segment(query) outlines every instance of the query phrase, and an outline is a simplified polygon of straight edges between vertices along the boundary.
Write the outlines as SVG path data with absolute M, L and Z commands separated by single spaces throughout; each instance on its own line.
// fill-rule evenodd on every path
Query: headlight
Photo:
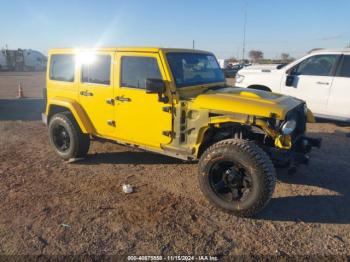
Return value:
M 294 120 L 290 120 L 286 122 L 282 125 L 282 126 L 281 130 L 283 135 L 289 135 L 295 130 L 296 126 L 296 121 Z
M 237 82 L 235 83 L 240 83 L 244 80 L 244 76 L 237 73 L 236 76 L 235 80 Z

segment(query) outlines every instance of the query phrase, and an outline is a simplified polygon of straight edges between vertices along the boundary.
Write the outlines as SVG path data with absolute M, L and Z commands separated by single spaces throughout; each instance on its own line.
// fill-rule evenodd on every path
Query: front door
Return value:
M 290 70 L 289 74 L 294 75 L 294 81 L 292 86 L 286 86 L 286 80 L 287 74 L 282 81 L 281 92 L 301 99 L 306 101 L 308 106 L 314 114 L 325 114 L 327 110 L 327 104 L 334 76 L 334 72 L 338 57 L 337 55 L 315 55 L 307 58 Z
M 114 95 L 112 73 L 113 68 L 112 64 L 113 53 L 84 53 L 80 54 L 77 60 L 79 61 L 78 65 L 80 68 L 80 82 L 79 93 L 80 101 L 92 124 L 97 135 L 108 137 L 112 137 L 115 131 L 114 108 L 114 103 L 113 99 Z
M 146 79 L 159 79 L 166 80 L 163 68 L 158 53 L 119 52 L 118 51 L 116 60 L 119 67 L 117 73 L 117 77 L 115 93 L 115 99 L 116 132 L 115 134 L 117 138 L 132 143 L 159 148 L 161 144 L 166 144 L 171 142 L 171 138 L 167 133 L 172 130 L 172 114 L 164 111 L 164 107 L 171 107 L 171 98 L 167 104 L 158 100 L 158 94 L 147 94 L 145 89 L 146 87 Z
M 340 64 L 333 82 L 330 96 L 328 102 L 327 111 L 327 115 L 344 120 L 350 121 L 350 62 L 350 55 L 344 55 L 341 60 Z

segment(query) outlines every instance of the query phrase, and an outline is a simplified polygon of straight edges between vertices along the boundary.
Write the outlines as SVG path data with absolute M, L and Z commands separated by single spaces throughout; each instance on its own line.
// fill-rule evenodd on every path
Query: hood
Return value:
M 274 93 L 251 89 L 230 87 L 204 93 L 197 96 L 192 103 L 192 107 L 198 109 L 206 109 L 210 111 L 216 111 L 230 113 L 237 113 L 246 114 L 264 117 L 271 117 L 271 114 L 275 114 L 277 118 L 283 120 L 287 112 L 298 105 L 303 101 L 292 97 Z
M 279 69 L 276 68 L 280 65 L 278 64 L 269 64 L 267 65 L 254 65 L 246 67 L 245 67 L 239 71 L 242 72 L 269 72 L 274 71 Z

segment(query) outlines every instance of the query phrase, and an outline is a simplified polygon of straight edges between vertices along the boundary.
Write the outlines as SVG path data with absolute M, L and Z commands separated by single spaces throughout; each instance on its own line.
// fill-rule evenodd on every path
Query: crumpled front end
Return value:
M 307 122 L 315 122 L 312 112 L 308 108 L 307 110 L 306 104 L 303 103 L 289 111 L 286 115 L 285 120 L 281 123 L 279 125 L 280 134 L 275 138 L 275 147 L 271 147 L 267 149 L 273 161 L 278 164 L 283 166 L 289 164 L 291 172 L 295 170 L 295 166 L 299 164 L 307 164 L 309 160 L 308 152 L 309 154 L 314 146 L 315 147 L 320 148 L 321 144 L 321 139 L 309 137 L 305 135 L 306 131 L 306 126 Z M 293 130 L 284 130 L 283 127 L 287 126 L 287 123 L 291 123 L 295 123 L 295 126 Z M 286 132 L 289 134 L 284 134 Z
M 319 139 L 310 138 L 305 135 L 307 122 L 314 122 L 314 118 L 311 112 L 303 101 L 290 97 L 271 94 L 245 94 L 239 89 L 230 92 L 210 93 L 198 97 L 188 104 L 189 116 L 193 116 L 195 111 L 200 115 L 207 114 L 208 125 L 203 133 L 204 143 L 201 138 L 196 146 L 197 156 L 201 154 L 201 148 L 223 139 L 236 138 L 254 141 L 268 153 L 274 163 L 284 163 L 292 166 L 298 163 L 307 163 L 309 153 L 312 147 L 319 147 L 321 143 Z M 188 121 L 192 129 L 202 125 L 189 117 Z

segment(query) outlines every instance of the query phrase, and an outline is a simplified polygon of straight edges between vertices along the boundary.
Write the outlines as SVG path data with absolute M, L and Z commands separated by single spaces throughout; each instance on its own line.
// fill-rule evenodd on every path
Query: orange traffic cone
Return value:
M 18 86 L 18 97 L 17 98 L 19 99 L 24 98 L 22 86 L 21 88 L 21 82 Z

